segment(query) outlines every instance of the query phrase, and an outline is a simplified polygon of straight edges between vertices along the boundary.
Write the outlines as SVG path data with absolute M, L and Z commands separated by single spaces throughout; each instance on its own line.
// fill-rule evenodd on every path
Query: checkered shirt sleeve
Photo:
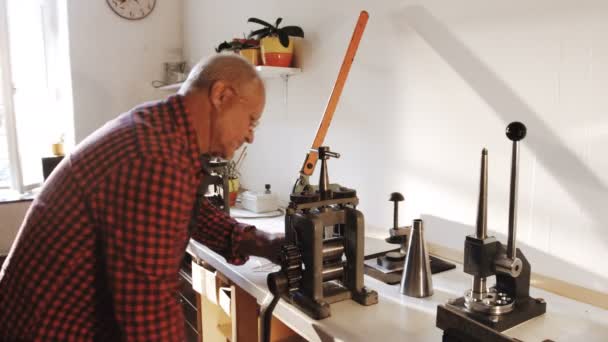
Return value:
M 198 212 L 197 225 L 197 229 L 192 232 L 192 238 L 205 245 L 219 254 L 225 257 L 228 262 L 237 265 L 243 264 L 248 260 L 248 256 L 239 253 L 240 244 L 246 233 L 256 228 L 250 225 L 239 223 L 224 212 L 220 210 L 205 199 L 201 202 L 201 206 Z

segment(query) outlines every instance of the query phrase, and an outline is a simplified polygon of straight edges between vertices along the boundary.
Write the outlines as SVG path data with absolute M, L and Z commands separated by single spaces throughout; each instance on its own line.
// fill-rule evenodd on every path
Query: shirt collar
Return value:
M 185 104 L 183 95 L 176 94 L 167 98 L 166 102 L 168 105 L 169 111 L 172 115 L 177 127 L 177 130 L 184 140 L 184 145 L 187 153 L 192 161 L 194 166 L 198 173 L 202 172 L 202 160 L 198 145 L 196 132 L 193 125 L 192 115 L 188 110 Z

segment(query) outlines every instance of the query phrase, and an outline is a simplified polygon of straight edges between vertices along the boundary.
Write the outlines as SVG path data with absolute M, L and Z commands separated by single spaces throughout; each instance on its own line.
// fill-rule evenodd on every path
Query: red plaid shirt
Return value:
M 189 237 L 188 225 L 192 215 L 196 189 L 202 176 L 197 142 L 190 115 L 184 106 L 183 98 L 178 95 L 157 103 L 146 104 L 116 118 L 84 140 L 69 157 L 61 162 L 31 206 L 0 274 L 0 340 L 101 340 L 184 341 L 183 315 L 176 296 L 178 286 L 177 275 Z M 193 238 L 208 246 L 234 264 L 244 263 L 247 258 L 237 253 L 243 232 L 248 229 L 212 206 L 208 201 L 203 201 L 198 216 L 198 226 L 192 233 Z

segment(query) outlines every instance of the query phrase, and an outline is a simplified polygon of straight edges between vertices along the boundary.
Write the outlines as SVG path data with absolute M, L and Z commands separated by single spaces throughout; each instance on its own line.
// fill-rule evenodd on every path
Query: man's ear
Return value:
M 233 89 L 224 81 L 218 80 L 213 83 L 210 90 L 210 101 L 215 109 L 219 109 L 223 107 L 227 102 L 231 100 L 234 95 Z

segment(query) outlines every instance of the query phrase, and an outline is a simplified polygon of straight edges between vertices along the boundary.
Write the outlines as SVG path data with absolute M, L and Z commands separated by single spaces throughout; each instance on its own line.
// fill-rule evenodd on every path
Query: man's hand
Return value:
M 277 264 L 280 264 L 280 251 L 282 246 L 285 242 L 284 234 L 272 233 L 268 233 L 254 228 L 244 234 L 246 234 L 245 238 L 241 241 L 240 249 L 240 253 L 250 256 L 257 256 L 265 258 Z
M 263 239 L 267 239 L 267 246 L 266 250 L 268 255 L 261 255 L 265 258 L 277 264 L 281 264 L 281 248 L 285 243 L 285 239 L 284 234 L 279 234 L 268 234 L 268 236 Z

